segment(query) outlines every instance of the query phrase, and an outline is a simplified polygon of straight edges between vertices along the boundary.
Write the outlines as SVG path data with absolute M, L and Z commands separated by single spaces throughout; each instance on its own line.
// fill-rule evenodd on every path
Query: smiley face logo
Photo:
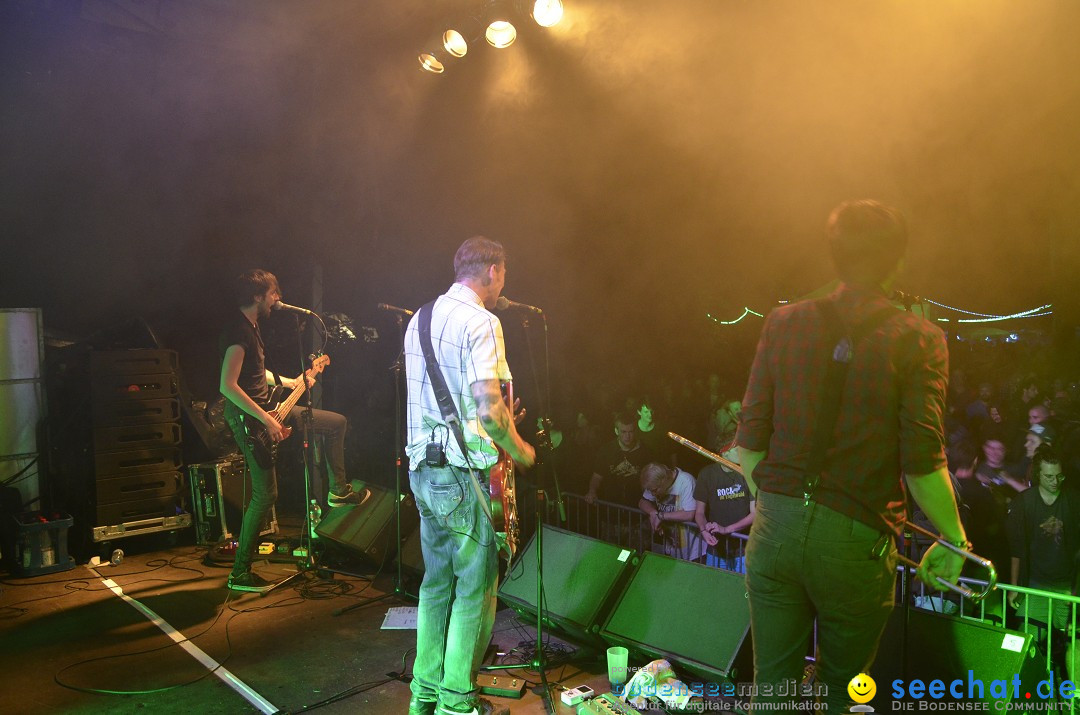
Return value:
M 860 673 L 853 678 L 849 683 L 847 688 L 849 696 L 857 703 L 864 704 L 870 701 L 876 693 L 876 683 L 867 673 Z

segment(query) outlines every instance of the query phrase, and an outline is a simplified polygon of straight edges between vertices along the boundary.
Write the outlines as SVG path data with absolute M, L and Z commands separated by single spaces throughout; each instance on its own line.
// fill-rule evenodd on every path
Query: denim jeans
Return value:
M 468 471 L 453 466 L 433 467 L 423 464 L 410 474 L 410 482 L 420 515 L 421 545 L 426 572 L 419 593 L 417 624 L 417 654 L 413 669 L 412 692 L 415 699 L 433 702 L 452 709 L 470 705 L 477 694 L 473 674 L 481 661 L 490 639 L 495 616 L 498 570 L 497 551 L 491 527 L 473 489 Z M 485 496 L 489 493 L 485 470 L 477 473 Z
M 252 493 L 244 511 L 232 574 L 238 575 L 249 570 L 258 546 L 259 533 L 276 501 L 278 492 L 275 468 L 261 468 L 252 455 L 243 423 L 243 412 L 227 401 L 225 409 L 226 420 L 243 455 L 251 477 Z M 344 461 L 344 438 L 347 425 L 346 418 L 340 414 L 313 408 L 312 431 L 317 436 L 325 436 L 327 445 L 326 459 L 332 485 L 331 489 L 336 492 L 344 491 L 347 484 Z M 294 429 L 294 433 L 302 432 L 301 418 L 302 410 L 298 408 L 292 411 L 286 420 L 286 424 Z M 300 439 L 295 433 L 290 439 Z
M 751 530 L 746 559 L 757 694 L 753 702 L 790 702 L 799 698 L 761 695 L 762 685 L 800 684 L 816 618 L 818 643 L 816 681 L 828 689 L 821 697 L 831 713 L 847 712 L 850 701 L 846 687 L 854 676 L 869 669 L 893 605 L 897 553 L 891 537 L 884 556 L 875 559 L 871 554 L 883 534 L 867 525 L 814 502 L 804 505 L 804 499 L 761 491 L 758 496 L 757 511 Z

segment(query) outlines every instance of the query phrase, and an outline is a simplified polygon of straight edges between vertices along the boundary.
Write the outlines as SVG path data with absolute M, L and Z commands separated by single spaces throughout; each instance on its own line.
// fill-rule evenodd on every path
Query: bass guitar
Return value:
M 330 364 L 330 357 L 324 354 L 314 359 L 311 367 L 299 378 L 287 396 L 281 399 L 287 389 L 282 386 L 273 387 L 267 404 L 273 407 L 267 411 L 278 423 L 283 425 L 283 434 L 282 441 L 291 435 L 292 427 L 284 426 L 284 422 L 295 405 L 307 388 L 307 377 L 314 378 Z M 271 469 L 276 459 L 278 444 L 272 440 L 264 425 L 257 419 L 249 415 L 245 415 L 244 422 L 248 445 L 257 464 L 264 469 Z

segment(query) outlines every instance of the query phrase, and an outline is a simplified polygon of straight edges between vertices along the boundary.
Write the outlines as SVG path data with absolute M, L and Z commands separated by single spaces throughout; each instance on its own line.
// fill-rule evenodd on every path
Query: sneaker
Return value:
M 228 588 L 233 591 L 250 592 L 255 592 L 259 593 L 268 591 L 272 588 L 274 584 L 267 581 L 258 575 L 250 571 L 239 574 L 230 574 L 228 581 Z
M 509 715 L 509 708 L 500 704 L 496 704 L 484 698 L 476 698 L 473 703 L 472 709 L 468 710 L 459 710 L 453 709 L 448 706 L 441 706 L 438 711 L 439 715 Z
M 358 492 L 353 489 L 351 484 L 348 484 L 344 493 L 338 494 L 331 491 L 328 496 L 328 503 L 329 507 L 333 507 L 349 505 L 359 505 L 364 503 L 371 495 L 370 489 L 365 488 Z

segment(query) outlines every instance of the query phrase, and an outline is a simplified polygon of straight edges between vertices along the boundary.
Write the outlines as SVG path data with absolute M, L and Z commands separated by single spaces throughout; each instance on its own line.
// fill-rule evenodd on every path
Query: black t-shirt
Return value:
M 705 503 L 706 520 L 725 526 L 731 525 L 749 514 L 751 497 L 744 478 L 739 473 L 726 471 L 720 464 L 714 463 L 703 468 L 699 474 L 694 492 L 694 499 Z
M 264 346 L 257 324 L 253 324 L 238 310 L 227 320 L 219 341 L 219 355 L 222 360 L 228 347 L 239 344 L 244 350 L 244 358 L 236 384 L 257 403 L 263 406 L 268 398 L 269 392 L 266 378 L 264 358 Z
M 594 472 L 603 477 L 598 498 L 636 508 L 643 494 L 640 479 L 641 469 L 647 464 L 656 460 L 653 453 L 642 444 L 629 451 L 622 450 L 617 439 L 599 448 L 594 463 Z
M 1061 492 L 1053 504 L 1048 505 L 1043 501 L 1037 486 L 1025 491 L 1012 501 L 1008 515 L 1009 539 L 1013 555 L 1021 559 L 1025 579 L 1022 585 L 1072 588 L 1075 571 L 1075 551 L 1080 540 L 1080 505 L 1069 495 Z

